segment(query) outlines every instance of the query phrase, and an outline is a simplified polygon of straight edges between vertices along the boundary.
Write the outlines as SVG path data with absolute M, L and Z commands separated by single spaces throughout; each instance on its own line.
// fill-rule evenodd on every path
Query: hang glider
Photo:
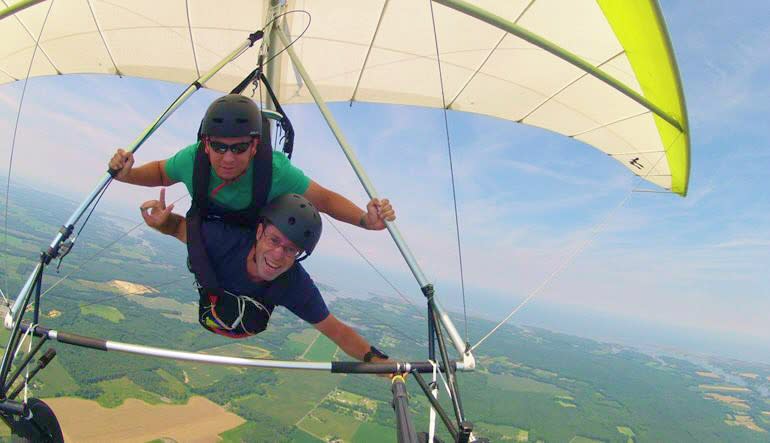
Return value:
M 538 1 L 374 0 L 364 2 L 251 0 L 213 1 L 60 0 L 38 4 L 39 0 L 25 0 L 0 10 L 0 84 L 21 81 L 31 77 L 91 73 L 137 77 L 189 84 L 180 97 L 133 142 L 134 151 L 200 86 L 228 93 L 256 70 L 268 77 L 280 104 L 316 102 L 370 196 L 377 194 L 326 106 L 326 102 L 369 102 L 427 107 L 479 114 L 543 128 L 587 144 L 611 156 L 632 173 L 667 191 L 686 196 L 689 176 L 689 127 L 677 66 L 660 9 L 655 0 Z M 456 441 L 475 441 L 459 400 L 454 370 L 473 370 L 476 360 L 444 310 L 394 224 L 387 227 L 427 298 L 429 315 L 429 362 L 402 363 L 407 366 L 380 368 L 364 364 L 336 365 L 341 372 L 375 372 L 410 369 Z M 294 362 L 267 362 L 244 359 L 225 360 L 63 333 L 23 324 L 22 317 L 40 284 L 43 267 L 73 245 L 66 242 L 83 213 L 92 206 L 111 179 L 109 173 L 58 233 L 22 290 L 4 323 L 14 331 L 6 349 L 15 349 L 22 331 L 80 346 L 222 364 L 289 368 Z M 439 370 L 446 375 L 455 421 L 441 407 L 419 373 Z M 403 383 L 392 390 L 399 419 L 399 442 L 416 440 L 405 408 Z M 0 367 L 0 386 L 5 392 L 13 354 L 7 351 Z M 6 399 L 0 406 L 5 414 L 23 414 L 26 407 Z M 461 360 L 450 361 L 445 342 L 453 345 Z M 335 370 L 332 363 L 303 369 Z M 38 319 L 39 300 L 35 299 L 34 324 Z M 254 44 L 265 36 L 270 45 Z

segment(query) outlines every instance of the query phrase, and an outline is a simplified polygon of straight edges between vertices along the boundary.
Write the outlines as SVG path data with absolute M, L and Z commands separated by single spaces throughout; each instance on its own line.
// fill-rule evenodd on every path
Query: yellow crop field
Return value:
M 746 404 L 745 400 L 735 397 L 731 396 L 718 394 L 714 393 L 705 393 L 705 398 L 713 399 L 727 404 L 731 406 L 743 409 L 750 409 L 750 405 Z
M 120 280 L 111 280 L 108 284 L 113 287 L 117 289 L 123 293 L 129 295 L 139 295 L 149 293 L 157 293 L 158 291 L 153 288 L 139 284 L 129 282 Z
M 699 385 L 699 389 L 710 391 L 736 392 L 751 392 L 751 390 L 744 387 L 732 386 L 712 385 L 708 385 L 703 384 Z
M 717 379 L 721 378 L 716 374 L 712 372 L 702 371 L 697 371 L 696 374 L 702 377 Z
M 734 418 L 730 419 L 729 415 L 725 422 L 725 423 L 732 426 L 742 426 L 756 432 L 766 433 L 767 431 L 760 427 L 753 421 L 752 417 L 744 415 L 736 415 Z
M 59 419 L 64 435 L 65 441 L 90 442 L 136 442 L 141 443 L 160 438 L 168 438 L 176 441 L 193 442 L 209 442 L 218 440 L 218 434 L 243 424 L 245 420 L 203 397 L 192 397 L 186 405 L 151 405 L 135 399 L 128 399 L 118 408 L 105 408 L 93 401 L 74 398 L 57 398 L 44 400 L 52 407 Z

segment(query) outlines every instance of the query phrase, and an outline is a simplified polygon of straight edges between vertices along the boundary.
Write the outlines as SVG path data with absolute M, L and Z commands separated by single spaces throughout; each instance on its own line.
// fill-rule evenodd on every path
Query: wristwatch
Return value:
M 364 355 L 363 361 L 369 363 L 375 356 L 382 359 L 389 359 L 388 355 L 387 355 L 378 349 L 373 346 L 370 346 L 370 350 Z

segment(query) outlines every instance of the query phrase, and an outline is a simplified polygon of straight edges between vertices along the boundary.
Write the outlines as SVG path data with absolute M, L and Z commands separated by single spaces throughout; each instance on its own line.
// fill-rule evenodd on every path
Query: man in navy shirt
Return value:
M 212 275 L 206 276 L 196 275 L 199 284 L 220 287 L 211 289 L 206 299 L 201 291 L 200 321 L 202 325 L 213 332 L 236 338 L 254 335 L 264 329 L 275 305 L 284 306 L 328 337 L 350 356 L 359 360 L 375 362 L 388 361 L 388 357 L 372 346 L 355 331 L 330 313 L 317 287 L 299 262 L 312 253 L 320 237 L 322 227 L 319 213 L 308 200 L 297 194 L 283 194 L 272 201 L 262 210 L 260 223 L 252 229 L 215 220 L 206 220 L 201 223 L 201 234 L 204 239 L 205 251 Z M 173 205 L 165 206 L 165 191 L 161 189 L 160 200 L 150 200 L 141 205 L 142 214 L 147 224 L 165 234 L 173 236 L 187 244 L 187 222 L 183 216 L 172 213 Z

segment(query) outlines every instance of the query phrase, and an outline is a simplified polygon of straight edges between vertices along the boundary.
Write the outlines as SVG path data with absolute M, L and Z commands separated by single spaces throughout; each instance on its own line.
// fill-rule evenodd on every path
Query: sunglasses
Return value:
M 208 144 L 211 149 L 218 154 L 225 154 L 228 150 L 234 154 L 241 154 L 248 150 L 252 143 L 253 139 L 246 142 L 241 142 L 230 144 L 209 140 Z

